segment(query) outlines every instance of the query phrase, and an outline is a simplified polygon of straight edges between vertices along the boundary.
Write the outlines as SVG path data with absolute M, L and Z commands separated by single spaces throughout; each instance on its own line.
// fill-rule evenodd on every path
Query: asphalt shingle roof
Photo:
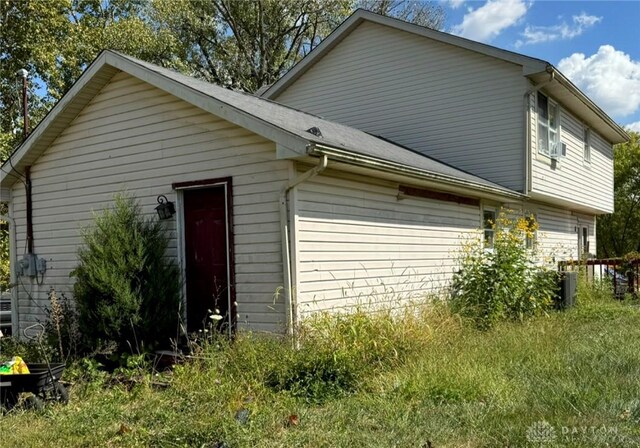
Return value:
M 351 127 L 325 119 L 321 117 L 243 92 L 235 91 L 127 56 L 119 54 L 123 58 L 165 77 L 217 100 L 294 135 L 315 143 L 414 168 L 507 192 L 517 193 L 498 184 L 474 175 L 402 146 Z M 321 133 L 321 138 L 307 131 L 312 128 L 318 128 Z

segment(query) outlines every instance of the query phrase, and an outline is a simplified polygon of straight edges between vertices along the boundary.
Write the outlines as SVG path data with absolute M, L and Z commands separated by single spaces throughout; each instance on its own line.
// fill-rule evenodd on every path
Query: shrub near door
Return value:
M 177 332 L 181 286 L 179 268 L 165 256 L 169 241 L 162 226 L 155 216 L 151 218 L 143 217 L 140 206 L 134 198 L 123 194 L 117 194 L 114 200 L 114 205 L 96 217 L 94 225 L 84 230 L 84 243 L 78 252 L 80 264 L 72 274 L 76 279 L 74 294 L 78 309 L 80 330 L 86 350 L 90 352 L 107 349 L 121 353 L 159 347 L 168 347 Z

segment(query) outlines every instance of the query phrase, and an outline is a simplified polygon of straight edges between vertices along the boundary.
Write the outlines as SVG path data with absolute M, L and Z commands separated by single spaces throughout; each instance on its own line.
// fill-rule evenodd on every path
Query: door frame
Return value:
M 228 331 L 230 337 L 237 329 L 237 312 L 235 274 L 235 262 L 233 220 L 233 198 L 232 177 L 225 177 L 173 183 L 172 188 L 177 192 L 177 221 L 176 225 L 178 246 L 178 257 L 181 273 L 184 280 L 182 287 L 183 293 L 183 318 L 186 322 L 187 310 L 186 259 L 185 227 L 184 216 L 185 211 L 184 202 L 184 190 L 204 189 L 222 186 L 225 190 L 226 237 L 227 247 L 227 254 L 228 308 L 229 312 L 228 321 Z

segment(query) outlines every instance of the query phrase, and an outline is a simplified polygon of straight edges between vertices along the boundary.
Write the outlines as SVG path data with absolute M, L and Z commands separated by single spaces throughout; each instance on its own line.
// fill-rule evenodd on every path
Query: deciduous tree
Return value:
M 322 40 L 357 8 L 362 7 L 384 15 L 388 15 L 435 28 L 441 28 L 444 20 L 444 9 L 436 3 L 398 0 L 263 0 L 248 2 L 229 0 L 152 0 L 152 18 L 158 29 L 167 29 L 184 45 L 183 50 L 192 73 L 214 83 L 236 89 L 251 92 L 274 82 L 303 57 L 317 46 Z
M 629 132 L 632 139 L 628 142 L 614 146 L 614 168 L 615 210 L 613 214 L 598 217 L 597 226 L 598 256 L 607 258 L 622 256 L 633 251 L 640 251 L 640 133 L 634 132 Z
M 4 162 L 13 149 L 23 140 L 21 110 L 21 88 L 16 79 L 16 72 L 23 68 L 30 72 L 29 109 L 31 128 L 35 126 L 51 107 L 71 86 L 90 62 L 105 48 L 111 49 L 231 88 L 251 92 L 274 82 L 317 45 L 358 7 L 435 28 L 442 28 L 445 10 L 438 3 L 403 0 L 258 0 L 254 1 L 214 0 L 0 0 L 0 146 L 0 162 Z M 8 256 L 5 231 L 0 249 L 0 289 L 8 283 Z

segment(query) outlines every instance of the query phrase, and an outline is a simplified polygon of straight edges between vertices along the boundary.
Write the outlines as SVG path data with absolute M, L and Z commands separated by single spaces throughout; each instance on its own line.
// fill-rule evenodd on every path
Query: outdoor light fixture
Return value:
M 166 196 L 160 194 L 157 198 L 158 205 L 155 209 L 157 212 L 160 220 L 164 220 L 169 219 L 176 213 L 175 207 L 173 202 L 169 201 Z

